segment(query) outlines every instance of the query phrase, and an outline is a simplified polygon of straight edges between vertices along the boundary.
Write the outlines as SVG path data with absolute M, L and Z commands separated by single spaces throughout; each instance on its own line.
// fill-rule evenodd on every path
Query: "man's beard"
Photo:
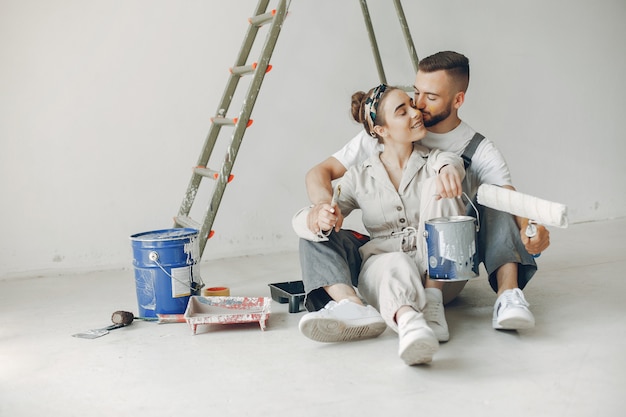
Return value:
M 447 108 L 446 110 L 440 113 L 436 114 L 428 114 L 429 117 L 423 117 L 423 122 L 425 127 L 428 128 L 436 125 L 450 116 L 451 112 L 451 108 Z

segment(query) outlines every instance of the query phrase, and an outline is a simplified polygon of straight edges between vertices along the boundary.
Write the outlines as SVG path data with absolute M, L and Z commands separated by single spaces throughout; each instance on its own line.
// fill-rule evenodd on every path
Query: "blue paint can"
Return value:
M 137 234 L 130 236 L 132 245 L 135 282 L 140 317 L 154 317 L 158 314 L 183 314 L 186 309 L 190 296 L 199 294 L 203 284 L 200 276 L 198 263 L 200 259 L 198 236 L 198 230 L 187 228 L 175 228 L 151 231 Z
M 425 222 L 425 232 L 428 254 L 428 274 L 431 279 L 445 281 L 464 281 L 478 276 L 478 260 L 476 248 L 476 237 L 478 226 L 476 219 L 470 216 L 451 216 L 432 219 Z

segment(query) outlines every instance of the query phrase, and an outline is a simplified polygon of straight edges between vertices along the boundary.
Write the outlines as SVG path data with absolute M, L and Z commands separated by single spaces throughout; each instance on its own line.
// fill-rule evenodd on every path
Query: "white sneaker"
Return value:
M 302 334 L 313 340 L 321 342 L 338 342 L 377 337 L 384 332 L 387 326 L 379 312 L 372 306 L 363 306 L 345 299 L 339 302 L 331 301 L 321 310 L 305 314 L 299 322 L 299 328 Z
M 414 365 L 427 363 L 431 362 L 433 356 L 439 347 L 438 341 L 433 331 L 427 324 L 422 313 L 411 311 L 403 314 L 398 321 L 399 347 L 399 355 L 407 365 Z
M 443 296 L 441 290 L 434 288 L 425 288 L 426 296 L 426 305 L 423 313 L 428 325 L 433 331 L 439 342 L 447 342 L 449 339 L 449 331 L 444 311 Z
M 533 328 L 535 324 L 535 320 L 533 315 L 528 308 L 529 306 L 520 288 L 504 291 L 497 299 L 494 308 L 492 324 L 494 329 L 513 330 Z

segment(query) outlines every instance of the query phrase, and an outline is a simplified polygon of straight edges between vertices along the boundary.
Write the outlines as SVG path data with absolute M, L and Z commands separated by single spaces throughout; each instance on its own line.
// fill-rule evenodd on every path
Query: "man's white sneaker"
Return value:
M 299 328 L 302 334 L 313 340 L 321 342 L 332 342 L 349 341 L 376 337 L 383 333 L 387 326 L 379 312 L 372 306 L 363 306 L 345 299 L 339 302 L 331 301 L 321 310 L 305 314 L 299 322 Z
M 407 365 L 414 365 L 428 363 L 432 361 L 432 357 L 439 348 L 439 344 L 435 335 L 432 330 L 427 324 L 422 313 L 412 311 L 402 314 L 398 320 L 399 348 L 399 355 Z
M 426 305 L 423 313 L 428 325 L 433 331 L 439 342 L 447 342 L 449 339 L 449 331 L 444 311 L 443 296 L 441 290 L 434 288 L 425 288 L 426 296 Z
M 520 289 L 516 289 L 506 290 L 498 297 L 494 306 L 493 319 L 492 321 L 494 329 L 511 330 L 526 329 L 534 327 L 535 321 L 533 314 L 528 310 L 529 305 Z

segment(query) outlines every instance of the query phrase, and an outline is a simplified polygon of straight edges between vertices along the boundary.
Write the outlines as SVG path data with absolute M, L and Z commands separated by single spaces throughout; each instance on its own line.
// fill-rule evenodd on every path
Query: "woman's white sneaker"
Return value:
M 399 355 L 407 365 L 417 365 L 431 362 L 433 356 L 439 348 L 439 344 L 437 338 L 432 330 L 427 324 L 422 313 L 414 311 L 410 311 L 401 315 L 398 320 L 399 348 Z
M 529 304 L 526 300 L 522 292 L 518 287 L 514 289 L 506 290 L 497 298 L 494 308 L 492 323 L 494 329 L 509 330 L 515 330 L 532 328 L 535 324 L 535 320 L 533 315 L 528 308 Z
M 305 314 L 299 322 L 299 328 L 302 334 L 311 339 L 320 342 L 336 342 L 357 340 L 376 337 L 383 333 L 387 326 L 379 312 L 372 306 L 364 306 L 345 299 L 339 302 L 331 301 L 321 310 Z

